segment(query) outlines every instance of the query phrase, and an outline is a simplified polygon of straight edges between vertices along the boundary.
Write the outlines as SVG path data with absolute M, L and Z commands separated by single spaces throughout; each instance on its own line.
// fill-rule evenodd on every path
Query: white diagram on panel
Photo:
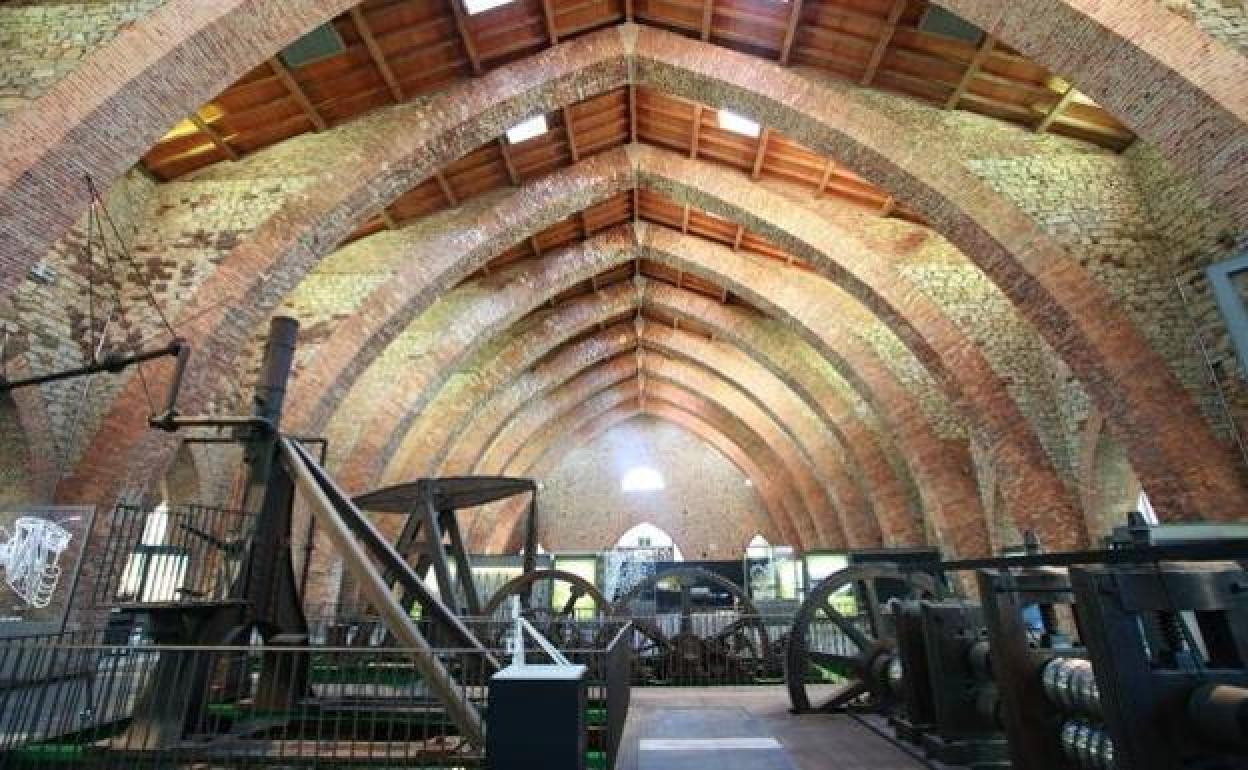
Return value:
M 14 523 L 15 530 L 11 535 L 4 527 L 0 527 L 0 567 L 4 568 L 6 582 L 15 594 L 30 606 L 41 609 L 50 604 L 62 571 L 59 565 L 60 558 L 72 539 L 71 533 L 55 522 L 32 516 L 17 517 Z

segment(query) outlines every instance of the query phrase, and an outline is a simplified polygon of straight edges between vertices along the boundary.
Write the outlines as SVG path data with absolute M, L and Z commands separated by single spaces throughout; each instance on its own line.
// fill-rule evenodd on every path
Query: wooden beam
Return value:
M 689 204 L 684 204 L 681 227 L 681 232 L 684 234 L 688 234 L 689 222 L 690 221 L 691 209 Z
M 636 143 L 638 140 L 638 113 L 636 103 L 636 89 L 634 85 L 628 85 L 628 92 L 629 126 L 629 139 L 630 143 Z
M 398 224 L 386 207 L 380 211 L 380 216 L 388 229 L 393 230 L 398 229 Z
M 462 0 L 448 0 L 453 12 L 455 26 L 468 59 L 474 75 L 480 75 L 483 71 L 480 57 L 467 25 L 467 15 L 462 5 Z
M 633 218 L 635 223 L 640 222 L 641 212 L 639 187 L 634 186 L 632 190 L 632 198 Z
M 305 93 L 292 74 L 279 57 L 274 56 L 269 61 L 269 65 L 290 95 L 298 104 L 311 121 L 318 132 L 324 130 L 329 126 Z
M 552 46 L 557 45 L 559 40 L 557 30 L 555 24 L 555 16 L 552 3 L 552 0 L 541 0 L 542 12 L 546 30 L 549 41 Z
M 713 14 L 713 0 L 703 0 L 702 16 L 700 32 L 700 37 L 703 42 L 709 41 L 711 30 Z
M 579 162 L 580 156 L 575 135 L 575 130 L 570 111 L 568 107 L 564 106 L 561 110 L 570 153 L 573 163 Z
M 700 136 L 700 130 L 703 114 L 705 107 L 701 104 L 696 104 L 694 111 L 691 135 L 691 147 L 689 155 L 690 158 L 696 159 L 698 155 Z
M 896 206 L 896 199 L 890 195 L 886 199 L 881 208 L 880 215 L 885 217 L 890 215 L 894 210 Z
M 356 5 L 350 9 L 350 15 L 355 26 L 366 46 L 375 65 L 390 91 L 393 98 L 396 102 L 402 102 L 405 98 L 400 85 L 381 48 L 374 35 L 360 6 Z
M 803 7 L 803 0 L 790 0 L 791 6 L 779 55 L 779 63 L 786 66 L 789 64 Z
M 727 287 L 721 287 L 721 301 L 724 305 L 728 304 L 729 294 Z
M 625 20 L 628 22 L 632 22 L 634 18 L 634 0 L 625 0 Z
M 738 224 L 734 239 L 733 248 L 734 251 L 740 251 L 745 231 L 744 225 Z
M 868 63 L 867 67 L 860 81 L 862 85 L 869 85 L 875 77 L 881 62 L 895 33 L 898 22 L 906 7 L 907 0 L 895 0 Z
M 952 109 L 957 106 L 973 80 L 980 70 L 984 62 L 991 53 L 995 45 L 995 39 L 990 35 L 985 34 L 984 39 L 969 63 L 967 68 L 955 89 L 946 100 L 944 104 L 944 109 Z
M 445 176 L 441 171 L 435 173 L 435 179 L 449 205 L 453 207 L 458 205 L 458 199 Z
M 538 243 L 536 235 L 532 235 L 527 238 L 529 245 L 536 257 L 542 257 L 543 252 Z
M 583 208 L 578 214 L 583 238 L 587 239 L 591 237 L 592 233 L 591 227 L 585 210 Z
M 835 169 L 835 163 L 831 158 L 827 159 L 823 173 L 815 194 L 816 199 L 824 194 L 828 183 Z
M 198 128 L 200 132 L 205 134 L 218 149 L 232 161 L 237 161 L 240 157 L 238 152 L 228 144 L 223 135 L 199 116 L 198 112 L 193 112 L 190 116 L 191 122 Z
M 514 186 L 519 186 L 521 181 L 515 165 L 510 153 L 508 143 L 505 137 L 499 137 L 498 142 L 501 156 L 503 160 L 510 182 Z
M 1073 83 L 1070 83 L 1059 99 L 1053 106 L 1041 119 L 1035 126 L 1035 131 L 1039 133 L 1043 133 L 1049 130 L 1049 129 L 1076 94 L 1076 89 Z
M 751 178 L 756 180 L 760 177 L 762 168 L 765 158 L 770 132 L 770 128 L 763 128 L 759 137 L 757 149 L 752 168 Z

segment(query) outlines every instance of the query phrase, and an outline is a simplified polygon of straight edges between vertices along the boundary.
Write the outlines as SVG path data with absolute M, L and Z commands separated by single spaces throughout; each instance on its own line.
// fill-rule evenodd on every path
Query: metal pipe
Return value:
M 10 381 L 0 376 L 0 393 L 4 393 L 20 388 L 34 386 L 103 372 L 118 373 L 133 365 L 168 356 L 179 356 L 182 349 L 186 348 L 189 355 L 189 347 L 183 341 L 176 339 L 171 343 L 163 348 L 140 352 L 126 356 L 110 354 L 98 362 L 80 367 Z

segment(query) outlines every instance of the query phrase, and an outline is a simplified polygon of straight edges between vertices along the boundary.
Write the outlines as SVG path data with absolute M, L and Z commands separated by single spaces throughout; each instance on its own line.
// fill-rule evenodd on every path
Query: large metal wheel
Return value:
M 507 604 L 513 595 L 520 597 L 522 615 L 557 647 L 566 649 L 591 646 L 601 630 L 598 626 L 611 611 L 611 603 L 592 583 L 573 573 L 552 569 L 542 569 L 520 575 L 500 587 L 487 603 L 483 611 L 486 618 L 501 617 L 508 608 Z M 534 594 L 553 598 L 555 585 L 568 585 L 568 598 L 558 607 L 533 605 Z M 578 616 L 576 605 L 582 598 L 587 596 L 594 602 L 594 611 Z M 502 637 L 510 632 L 510 623 L 502 623 L 496 634 L 495 642 L 500 642 Z M 537 590 L 543 584 L 549 584 L 549 593 Z
M 713 572 L 697 567 L 678 567 L 655 574 L 642 581 L 616 600 L 612 612 L 615 617 L 631 619 L 634 627 L 634 661 L 643 678 L 689 682 L 725 682 L 751 679 L 759 674 L 769 658 L 770 642 L 767 629 L 755 606 L 740 586 Z M 738 617 L 724 627 L 695 628 L 691 593 L 693 586 L 710 584 L 734 596 Z M 656 619 L 635 613 L 633 605 L 644 593 L 664 582 L 674 582 L 680 587 L 681 599 L 678 630 L 670 635 L 661 628 Z
M 887 695 L 889 678 L 901 676 L 889 608 L 881 599 L 885 582 L 905 586 L 906 598 L 936 598 L 942 593 L 938 583 L 929 573 L 903 570 L 888 564 L 868 564 L 851 567 L 828 576 L 811 591 L 799 609 L 789 633 L 785 654 L 785 679 L 794 713 L 832 711 L 863 698 L 880 699 Z M 811 679 L 825 679 L 832 673 L 842 680 L 830 694 L 813 698 Z M 833 605 L 851 595 L 859 611 L 847 616 Z

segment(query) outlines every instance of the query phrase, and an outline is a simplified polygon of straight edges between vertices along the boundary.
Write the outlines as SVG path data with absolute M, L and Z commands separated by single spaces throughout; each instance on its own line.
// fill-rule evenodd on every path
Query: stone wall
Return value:
M 687 558 L 735 559 L 743 553 L 746 543 L 758 532 L 773 543 L 779 538 L 767 523 L 762 501 L 743 475 L 727 458 L 680 427 L 650 417 L 639 417 L 612 428 L 588 444 L 571 450 L 547 478 L 541 479 L 539 540 L 548 551 L 601 549 L 612 546 L 621 534 L 639 523 L 649 522 L 669 533 Z M 645 492 L 621 492 L 621 477 L 635 466 L 650 466 L 661 474 L 667 486 L 661 490 Z
M 1212 37 L 1234 47 L 1248 51 L 1248 3 L 1243 0 L 1159 0 L 1167 9 L 1192 21 Z
M 113 39 L 123 27 L 162 5 L 167 0 L 9 0 L 0 6 L 0 125 L 5 114 L 39 97 L 63 77 L 75 69 L 91 51 Z

